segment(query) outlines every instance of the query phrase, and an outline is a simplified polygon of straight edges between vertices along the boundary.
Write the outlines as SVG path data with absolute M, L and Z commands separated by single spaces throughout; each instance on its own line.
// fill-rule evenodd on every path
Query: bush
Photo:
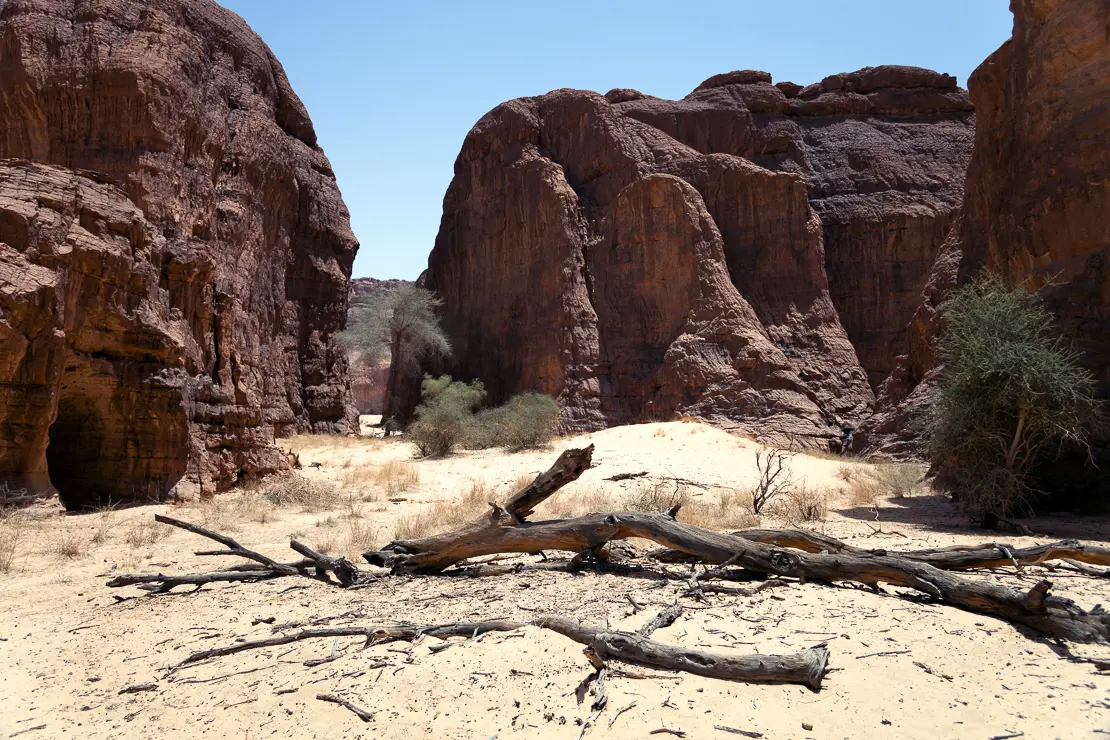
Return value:
M 558 405 L 550 396 L 531 392 L 516 396 L 503 406 L 480 411 L 476 416 L 468 445 L 473 448 L 504 447 L 512 451 L 537 448 L 549 442 L 554 435 L 560 412 Z
M 426 375 L 422 385 L 422 403 L 415 409 L 416 421 L 407 429 L 407 435 L 416 444 L 422 456 L 441 457 L 449 454 L 473 433 L 475 411 L 483 404 L 486 394 L 481 381 L 474 381 L 469 384 L 452 380 L 450 376 L 444 375 L 437 379 Z
M 406 432 L 423 456 L 439 457 L 449 454 L 457 447 L 476 449 L 503 447 L 515 451 L 541 446 L 550 440 L 554 434 L 560 411 L 554 400 L 542 394 L 528 393 L 516 396 L 503 406 L 487 409 L 480 409 L 487 397 L 481 381 L 462 383 L 444 375 L 439 378 L 425 377 L 422 386 L 423 401 L 416 409 L 416 420 Z
M 1054 327 L 1051 315 L 1035 296 L 1021 287 L 1009 289 L 998 277 L 986 274 L 953 294 L 944 312 L 948 327 L 940 343 L 941 371 L 938 386 L 920 423 L 926 440 L 928 455 L 960 504 L 975 515 L 1005 515 L 1029 509 L 1034 492 L 1030 472 L 1035 462 L 1054 447 L 1069 441 L 1087 447 L 1090 431 L 1101 422 L 1101 411 L 1094 394 L 1094 381 Z

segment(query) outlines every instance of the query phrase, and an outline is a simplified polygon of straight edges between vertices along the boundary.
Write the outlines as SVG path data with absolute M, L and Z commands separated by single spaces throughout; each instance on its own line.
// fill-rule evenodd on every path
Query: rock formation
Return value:
M 951 77 L 916 68 L 880 67 L 832 77 L 806 88 L 772 81 L 765 72 L 735 72 L 710 78 L 682 101 L 666 101 L 621 88 L 604 95 L 570 89 L 511 101 L 492 110 L 469 132 L 456 163 L 426 281 L 445 299 L 445 323 L 456 349 L 455 374 L 483 379 L 495 402 L 529 389 L 559 397 L 567 426 L 588 427 L 693 413 L 770 438 L 836 446 L 870 412 L 873 396 L 866 372 L 878 381 L 894 366 L 888 348 L 907 324 L 959 198 L 974 125 L 970 102 Z
M 317 144 L 313 126 L 273 54 L 239 17 L 208 0 L 97 1 L 13 0 L 0 5 L 0 159 L 0 248 L 0 483 L 39 490 L 53 482 L 68 505 L 162 496 L 185 474 L 209 491 L 232 485 L 241 478 L 287 468 L 274 436 L 299 431 L 347 431 L 354 422 L 344 358 L 332 335 L 344 325 L 350 269 L 357 245 L 329 163 Z
M 986 267 L 1016 283 L 1027 281 L 1034 288 L 1051 282 L 1044 294 L 1063 334 L 1070 338 L 1099 382 L 1102 396 L 1110 398 L 1110 179 L 1110 3 L 1105 0 L 1017 0 L 1010 5 L 1014 13 L 1014 35 L 975 71 L 968 83 L 978 116 L 974 150 L 967 174 L 963 211 L 931 273 L 930 283 L 911 324 L 905 353 L 880 393 L 879 412 L 860 443 L 889 451 L 903 448 L 908 438 L 904 424 L 907 414 L 919 404 L 930 372 L 936 367 L 935 342 L 940 326 L 938 309 L 953 288 Z M 1052 485 L 1069 478 L 1086 482 L 1089 494 L 1094 468 L 1071 458 L 1051 469 Z M 1103 472 L 1110 463 L 1110 446 L 1104 439 L 1095 451 Z M 1110 485 L 1104 472 L 1099 478 L 1103 495 Z

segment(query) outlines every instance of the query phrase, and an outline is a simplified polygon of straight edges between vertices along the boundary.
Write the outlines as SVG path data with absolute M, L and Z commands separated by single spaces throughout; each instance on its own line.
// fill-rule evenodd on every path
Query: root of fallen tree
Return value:
M 574 570 L 588 563 L 614 574 L 648 570 L 641 565 L 610 561 L 606 545 L 630 537 L 650 540 L 666 548 L 648 555 L 656 561 L 691 562 L 721 566 L 692 580 L 688 593 L 701 597 L 703 591 L 752 595 L 742 589 L 707 587 L 703 581 L 743 572 L 825 583 L 853 582 L 877 588 L 880 582 L 915 590 L 939 602 L 1020 624 L 1045 635 L 1081 642 L 1110 642 L 1110 614 L 1097 607 L 1087 612 L 1068 599 L 1050 594 L 1051 582 L 1041 579 L 1026 593 L 954 573 L 975 568 L 1020 568 L 1055 560 L 1110 567 L 1110 548 L 1092 547 L 1071 541 L 1021 548 L 999 543 L 904 552 L 857 548 L 825 535 L 797 530 L 749 530 L 725 534 L 678 522 L 678 506 L 665 513 L 620 512 L 591 514 L 564 520 L 528 521 L 536 507 L 591 466 L 593 447 L 564 451 L 553 466 L 505 504 L 490 503 L 490 510 L 454 531 L 416 540 L 396 541 L 363 556 L 369 564 L 389 571 L 363 569 L 346 560 L 322 555 L 294 539 L 290 545 L 302 558 L 285 563 L 248 549 L 226 536 L 171 517 L 157 515 L 155 520 L 217 541 L 225 549 L 197 552 L 206 556 L 238 556 L 249 562 L 207 573 L 179 575 L 149 574 L 115 576 L 108 587 L 135 586 L 159 594 L 185 584 L 199 588 L 215 582 L 251 582 L 298 575 L 346 588 L 357 588 L 393 574 L 435 574 L 451 568 L 470 575 L 496 576 L 524 569 Z M 247 650 L 324 637 L 362 637 L 368 645 L 420 637 L 473 637 L 485 632 L 515 630 L 529 625 L 551 630 L 587 646 L 594 656 L 734 680 L 792 682 L 818 689 L 829 655 L 824 644 L 795 655 L 728 656 L 666 645 L 649 639 L 652 630 L 675 621 L 678 607 L 663 612 L 637 633 L 597 629 L 557 616 L 542 616 L 525 623 L 502 620 L 421 627 L 406 625 L 308 629 L 192 654 L 181 666 Z M 549 561 L 528 566 L 465 562 L 473 558 L 506 553 L 537 554 L 554 551 L 575 553 L 570 561 Z

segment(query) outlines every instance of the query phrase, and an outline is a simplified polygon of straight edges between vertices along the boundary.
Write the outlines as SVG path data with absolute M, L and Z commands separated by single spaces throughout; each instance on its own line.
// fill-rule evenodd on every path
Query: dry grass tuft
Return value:
M 848 494 L 849 502 L 855 506 L 875 507 L 883 497 L 901 498 L 912 495 L 922 486 L 925 471 L 923 466 L 909 463 L 885 463 L 868 470 L 857 470 L 855 476 L 849 480 Z
M 125 531 L 125 542 L 134 549 L 153 545 L 171 534 L 171 528 L 167 525 L 160 524 L 151 517 L 140 515 L 131 519 Z
M 872 475 L 881 490 L 891 497 L 900 498 L 912 495 L 924 481 L 925 470 L 923 466 L 910 463 L 886 463 L 875 466 Z
M 811 488 L 803 482 L 788 493 L 785 507 L 787 520 L 794 524 L 803 523 L 824 522 L 828 515 L 828 492 L 822 489 Z
M 328 434 L 303 434 L 284 439 L 278 440 L 279 446 L 296 453 L 306 450 L 363 448 L 364 449 L 377 449 L 381 444 L 378 438 L 350 435 Z
M 13 566 L 26 532 L 26 521 L 20 512 L 0 510 L 0 573 L 9 573 Z
M 47 543 L 47 553 L 66 559 L 73 559 L 84 553 L 89 543 L 87 538 L 76 528 L 64 527 L 51 531 Z
M 560 519 L 581 516 L 589 513 L 617 511 L 625 507 L 618 491 L 614 490 L 602 483 L 588 483 L 576 482 L 558 491 L 538 507 L 537 512 L 543 516 Z
M 851 481 L 847 490 L 849 503 L 854 506 L 859 507 L 872 507 L 876 506 L 879 500 L 880 489 L 877 483 L 871 477 L 861 476 Z
M 708 529 L 721 530 L 731 530 L 751 528 L 759 525 L 760 520 L 751 510 L 750 495 L 733 489 L 726 489 L 719 494 L 715 502 L 693 501 L 682 508 L 678 515 L 678 521 Z
M 665 512 L 677 505 L 684 506 L 689 502 L 690 497 L 686 486 L 668 481 L 643 482 L 630 494 L 626 496 L 626 506 L 629 510 L 656 513 Z
M 660 437 L 666 437 L 667 433 L 665 429 L 661 427 L 658 427 L 653 434 L 653 437 L 659 438 Z
M 394 540 L 418 539 L 445 531 L 474 518 L 482 512 L 488 509 L 489 503 L 504 503 L 506 497 L 498 494 L 495 488 L 484 480 L 474 480 L 462 491 L 458 500 L 450 502 L 444 501 L 425 506 L 422 510 L 406 513 L 397 518 L 394 524 Z
M 416 487 L 420 481 L 420 477 L 418 469 L 412 462 L 400 460 L 391 460 L 375 472 L 374 482 L 390 495 L 410 490 Z
M 304 512 L 313 512 L 331 510 L 339 507 L 344 502 L 335 484 L 326 480 L 296 475 L 269 480 L 262 490 L 262 495 L 276 507 L 298 507 Z

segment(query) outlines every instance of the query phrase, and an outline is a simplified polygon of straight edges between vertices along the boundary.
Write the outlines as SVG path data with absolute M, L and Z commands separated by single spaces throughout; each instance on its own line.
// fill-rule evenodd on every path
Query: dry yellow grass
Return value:
M 410 490 L 416 487 L 420 481 L 420 476 L 416 465 L 409 461 L 391 460 L 375 471 L 374 482 L 389 494 L 393 494 Z
M 325 511 L 337 508 L 344 501 L 336 485 L 330 481 L 324 479 L 310 478 L 297 474 L 289 476 L 270 479 L 262 488 L 262 495 L 277 507 L 296 507 L 305 512 Z
M 733 489 L 725 489 L 718 494 L 716 501 L 692 500 L 681 509 L 678 515 L 678 521 L 709 529 L 722 530 L 744 529 L 758 526 L 760 519 L 752 513 L 750 495 Z
M 18 512 L 0 510 L 0 573 L 9 573 L 12 569 L 21 544 L 25 537 L 27 522 Z
M 376 449 L 382 445 L 381 439 L 354 435 L 305 434 L 277 440 L 278 447 L 297 453 L 307 450 L 324 449 L 329 450 L 347 448 L 356 448 Z
M 169 526 L 158 523 L 153 518 L 146 515 L 138 515 L 129 520 L 124 535 L 125 542 L 133 549 L 150 546 L 170 535 L 172 530 Z
M 488 508 L 489 502 L 498 503 L 503 502 L 506 497 L 497 493 L 496 489 L 484 480 L 472 480 L 456 501 L 443 501 L 424 506 L 421 510 L 403 514 L 394 521 L 393 538 L 400 540 L 417 539 L 445 531 L 473 518 Z
M 793 524 L 823 522 L 828 518 L 828 493 L 823 489 L 811 488 L 804 481 L 787 493 L 785 500 L 785 515 L 788 521 Z
M 89 543 L 88 537 L 77 528 L 65 526 L 53 529 L 49 532 L 46 544 L 46 552 L 60 558 L 73 559 L 83 554 L 87 550 Z

